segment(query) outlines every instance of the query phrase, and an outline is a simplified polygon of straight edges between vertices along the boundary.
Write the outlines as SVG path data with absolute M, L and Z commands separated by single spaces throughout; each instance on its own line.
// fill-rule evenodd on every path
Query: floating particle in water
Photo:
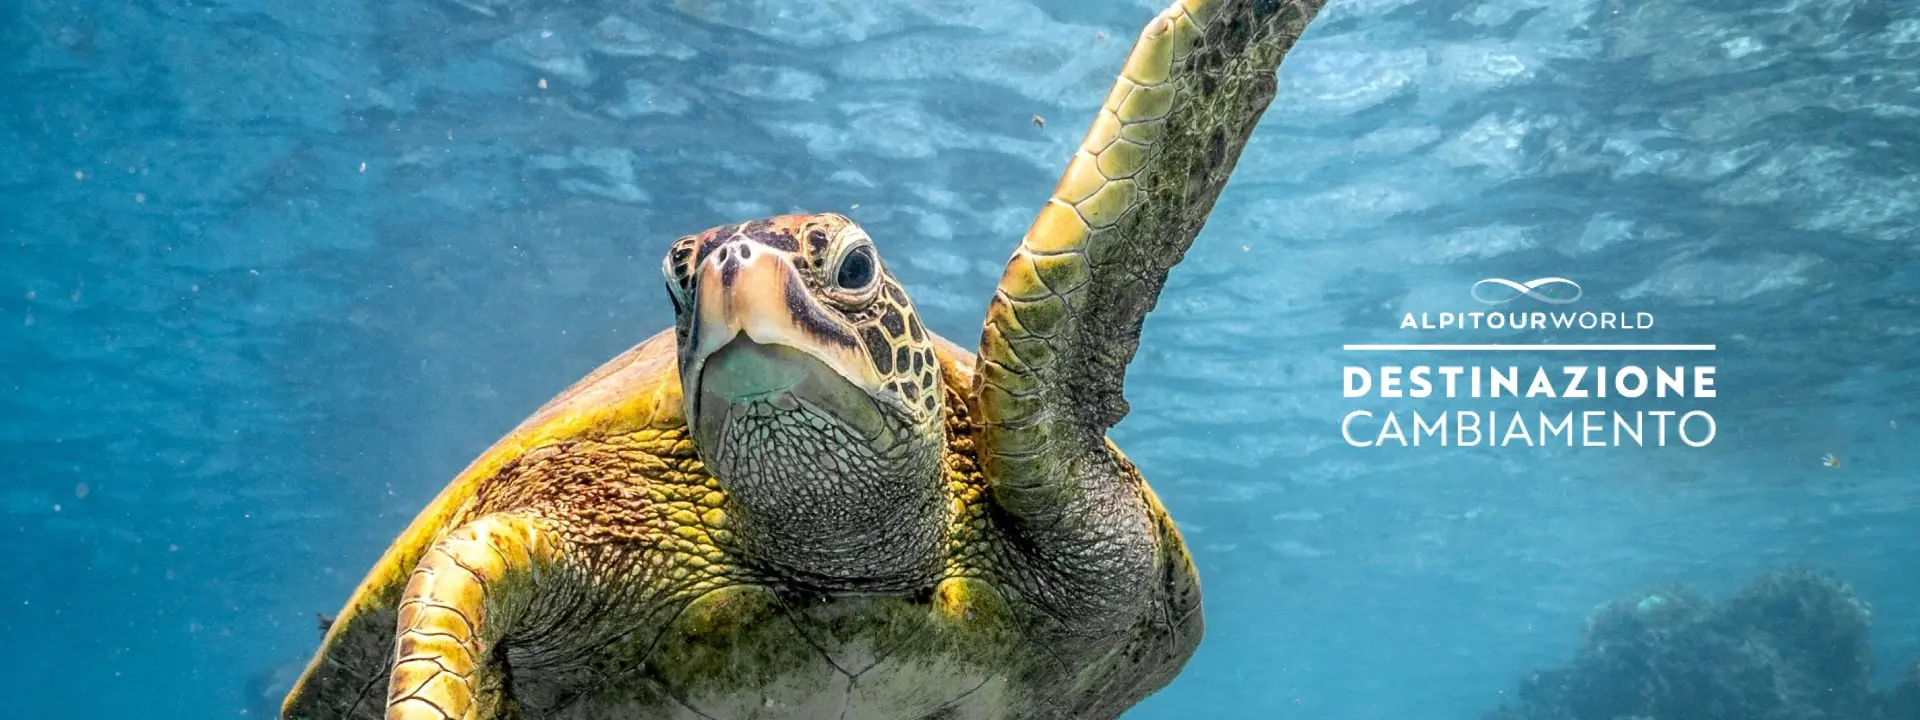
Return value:
M 90 494 L 90 485 L 86 482 L 83 481 L 78 483 L 75 488 L 75 495 L 77 499 L 86 499 Z
M 84 171 L 76 170 L 74 173 L 74 178 L 77 180 L 85 180 L 85 175 Z
M 359 172 L 364 173 L 367 169 L 367 163 L 361 162 L 359 165 Z
M 1822 464 L 1826 467 L 1831 468 L 1837 468 L 1841 467 L 1841 460 L 1835 455 L 1830 453 L 1823 456 L 1821 459 Z
M 1032 116 L 1031 121 L 1036 128 L 1044 128 L 1046 121 L 1042 116 L 1036 114 Z
M 547 89 L 548 85 L 546 78 L 543 77 L 538 80 L 537 86 L 542 90 Z
M 147 196 L 143 193 L 136 193 L 134 196 L 135 202 L 139 204 L 143 204 L 147 201 Z

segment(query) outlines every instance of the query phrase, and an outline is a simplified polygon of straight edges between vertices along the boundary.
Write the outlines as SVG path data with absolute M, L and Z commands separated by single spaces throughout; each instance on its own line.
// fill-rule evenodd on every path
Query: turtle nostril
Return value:
M 745 262 L 751 259 L 754 252 L 750 244 L 742 243 L 733 243 L 720 247 L 715 253 L 717 259 L 723 263 L 736 264 Z

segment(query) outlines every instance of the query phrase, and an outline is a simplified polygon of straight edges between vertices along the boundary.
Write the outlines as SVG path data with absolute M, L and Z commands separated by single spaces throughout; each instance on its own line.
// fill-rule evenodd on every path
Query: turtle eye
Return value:
M 663 263 L 662 270 L 667 293 L 674 307 L 676 314 L 682 313 L 686 310 L 687 297 L 687 279 L 681 271 L 683 266 L 675 260 L 674 254 L 670 254 Z
M 873 247 L 866 245 L 861 245 L 849 251 L 841 260 L 835 274 L 835 284 L 840 289 L 850 291 L 859 291 L 867 288 L 876 280 L 877 271 Z

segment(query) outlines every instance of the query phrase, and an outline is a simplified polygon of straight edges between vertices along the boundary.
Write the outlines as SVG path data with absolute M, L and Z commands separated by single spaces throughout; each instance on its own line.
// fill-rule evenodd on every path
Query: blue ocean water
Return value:
M 671 238 L 718 224 L 789 211 L 845 211 L 872 232 L 933 330 L 970 346 L 1001 265 L 1077 144 L 1137 31 L 1162 2 L 949 2 L 370 0 L 12 0 L 0 16 L 0 641 L 10 718 L 259 717 L 314 647 L 316 613 L 332 613 L 393 536 L 465 462 L 554 393 L 671 320 L 657 265 Z M 1128 379 L 1133 413 L 1113 432 L 1182 524 L 1203 573 L 1210 635 L 1183 675 L 1129 718 L 1474 718 L 1511 700 L 1525 675 L 1569 662 L 1597 605 L 1679 581 L 1723 597 L 1760 573 L 1799 563 L 1832 570 L 1871 608 L 1875 682 L 1886 689 L 1920 653 L 1920 234 L 1920 4 L 1903 0 L 1333 0 L 1280 71 L 1281 90 L 1204 233 L 1168 285 Z M 1347 413 L 1506 409 L 1708 410 L 1716 436 L 1706 447 L 1352 447 L 1340 434 Z M 1718 396 L 1680 401 L 1422 401 L 1342 397 L 1345 366 L 1713 364 Z M 1577 305 L 1517 299 L 1500 309 L 1649 312 L 1651 330 L 1425 331 L 1400 327 L 1407 315 L 1474 312 L 1477 280 L 1554 277 L 1580 284 Z M 1530 354 L 1344 350 L 1353 343 L 1628 343 L 1714 344 L 1712 352 Z

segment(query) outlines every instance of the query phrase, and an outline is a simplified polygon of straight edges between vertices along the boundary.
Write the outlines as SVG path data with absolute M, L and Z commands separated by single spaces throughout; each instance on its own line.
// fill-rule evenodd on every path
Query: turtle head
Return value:
M 748 557 L 827 583 L 867 584 L 917 572 L 934 556 L 944 501 L 939 469 L 943 439 L 943 392 L 932 341 L 899 283 L 888 273 L 870 237 L 851 220 L 836 214 L 784 216 L 715 228 L 676 240 L 662 267 L 676 314 L 676 334 L 686 418 L 696 449 L 735 505 L 729 521 L 739 542 L 750 544 Z

